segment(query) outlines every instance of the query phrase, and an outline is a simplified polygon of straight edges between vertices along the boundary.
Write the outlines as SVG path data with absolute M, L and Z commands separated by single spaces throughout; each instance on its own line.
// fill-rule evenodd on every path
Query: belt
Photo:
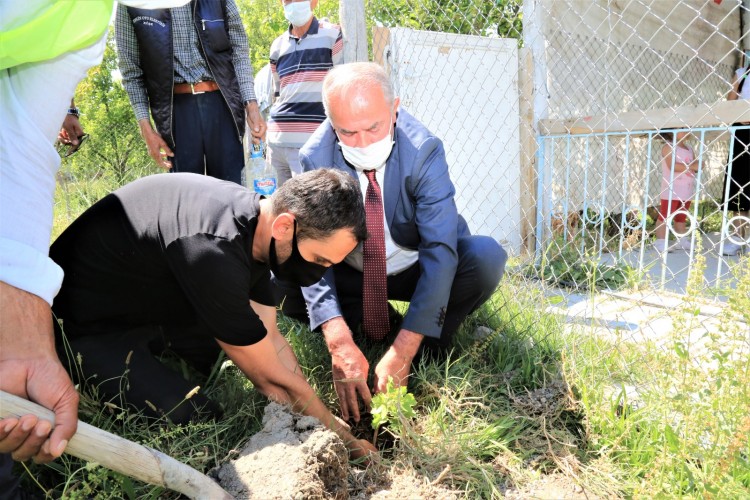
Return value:
M 195 83 L 178 83 L 174 85 L 174 94 L 188 94 L 186 93 L 199 94 L 219 90 L 219 87 L 217 83 L 213 81 L 200 81 Z

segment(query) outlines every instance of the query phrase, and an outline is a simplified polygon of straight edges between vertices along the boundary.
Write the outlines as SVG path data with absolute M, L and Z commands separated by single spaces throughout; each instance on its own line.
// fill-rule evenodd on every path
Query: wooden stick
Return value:
M 66 447 L 65 452 L 73 456 L 100 464 L 110 469 L 144 482 L 177 491 L 193 499 L 208 500 L 218 499 L 227 500 L 233 498 L 213 480 L 185 464 L 156 450 L 133 442 L 79 421 L 77 431 Z M 31 414 L 54 423 L 54 413 L 34 403 L 0 390 L 0 418 L 15 417 Z

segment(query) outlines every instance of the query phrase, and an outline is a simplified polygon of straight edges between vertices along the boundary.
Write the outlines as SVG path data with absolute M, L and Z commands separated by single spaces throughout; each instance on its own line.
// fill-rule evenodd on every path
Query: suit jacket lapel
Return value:
M 395 128 L 394 139 L 395 143 L 392 151 L 386 163 L 384 178 L 384 186 L 382 189 L 384 200 L 384 209 L 388 226 L 392 227 L 396 207 L 398 200 L 401 195 L 401 188 L 400 183 L 403 177 L 400 171 L 398 143 L 397 137 L 399 128 Z

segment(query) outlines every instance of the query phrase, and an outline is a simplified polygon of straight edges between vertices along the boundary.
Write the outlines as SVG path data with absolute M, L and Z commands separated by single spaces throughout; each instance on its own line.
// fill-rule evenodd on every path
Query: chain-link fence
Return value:
M 750 179 L 743 159 L 748 144 L 742 123 L 749 120 L 744 101 L 726 102 L 735 81 L 735 70 L 744 64 L 746 5 L 740 1 L 685 1 L 635 0 L 622 2 L 565 0 L 485 1 L 434 1 L 368 2 L 374 22 L 373 58 L 388 68 L 403 105 L 444 141 L 459 206 L 474 231 L 495 236 L 513 256 L 506 279 L 516 287 L 541 289 L 546 298 L 537 307 L 563 320 L 565 369 L 591 412 L 598 405 L 650 405 L 667 415 L 659 425 L 668 430 L 677 425 L 679 438 L 690 442 L 690 423 L 713 398 L 713 387 L 733 378 L 722 358 L 746 367 L 750 346 L 748 319 L 747 258 L 741 255 L 750 240 L 748 205 L 737 198 L 750 195 Z M 700 429 L 699 454 L 718 441 L 716 432 Z M 716 405 L 706 413 L 720 420 L 730 413 Z M 500 309 L 515 299 L 512 287 L 496 305 Z M 675 192 L 687 178 L 693 187 L 690 193 Z M 684 375 L 679 383 L 670 377 L 676 372 Z M 682 132 L 691 132 L 682 144 Z
M 700 240 L 715 275 L 703 291 L 712 298 L 738 257 L 721 253 L 734 253 L 734 245 L 748 240 L 737 228 L 745 219 L 723 203 L 727 160 L 735 129 L 712 105 L 722 101 L 731 89 L 734 70 L 741 62 L 741 2 L 621 2 L 518 2 L 480 2 L 467 6 L 459 2 L 410 2 L 372 9 L 377 25 L 373 42 L 373 57 L 389 69 L 403 104 L 445 141 L 459 206 L 475 230 L 495 235 L 525 262 L 533 261 L 538 275 L 576 287 L 587 286 L 571 272 L 560 274 L 548 264 L 558 258 L 572 266 L 593 252 L 595 260 L 622 266 L 622 272 L 644 277 L 643 284 L 683 292 L 694 254 L 652 252 L 653 231 L 659 220 L 663 167 L 675 159 L 663 158 L 664 136 L 684 129 L 694 132 L 685 144 L 693 151 L 698 169 L 690 174 L 697 181 L 687 228 L 682 233 L 668 229 L 666 239 L 674 242 L 681 236 Z M 438 29 L 441 33 L 407 29 L 422 14 L 429 18 L 416 28 Z M 627 260 L 622 252 L 639 247 L 637 263 Z M 665 175 L 679 178 L 682 167 L 679 160 Z M 617 279 L 601 285 L 608 289 L 625 284 Z M 523 26 L 509 22 L 523 13 Z M 661 259 L 662 273 L 650 264 Z M 656 272 L 659 280 L 647 279 Z
M 598 258 L 602 259 L 602 250 L 609 252 L 606 260 L 623 263 L 651 283 L 682 293 L 695 255 L 692 251 L 698 238 L 708 262 L 707 280 L 714 288 L 703 290 L 713 297 L 736 259 L 725 259 L 747 238 L 735 228 L 744 221 L 722 204 L 725 193 L 725 168 L 734 131 L 710 106 L 724 99 L 732 87 L 732 75 L 741 62 L 741 2 L 684 2 L 673 5 L 663 2 L 628 2 L 621 5 L 570 2 L 573 9 L 565 10 L 560 3 L 537 2 L 529 12 L 547 29 L 541 39 L 527 40 L 549 76 L 544 84 L 549 96 L 537 116 L 542 119 L 585 119 L 599 123 L 580 132 L 570 129 L 567 133 L 542 136 L 539 171 L 541 184 L 537 221 L 548 223 L 546 228 L 536 227 L 540 244 L 557 236 L 582 235 L 600 230 L 600 244 L 593 243 Z M 666 165 L 675 158 L 664 158 L 664 135 L 669 137 L 683 128 L 694 132 L 689 144 L 700 167 L 690 174 L 698 186 L 690 197 L 694 209 L 664 216 L 673 221 L 689 215 L 689 228 L 667 231 L 667 246 L 691 250 L 689 257 L 676 252 L 663 255 L 642 244 L 635 263 L 623 256 L 623 247 L 650 241 L 653 224 L 658 225 L 660 200 L 668 197 L 660 178 L 667 177 L 666 183 L 680 182 L 682 165 Z M 688 117 L 678 119 L 681 110 L 688 112 L 698 105 L 709 105 Z M 559 21 L 553 26 L 546 22 L 552 17 Z M 667 134 L 656 135 L 659 128 Z
M 622 400 L 644 399 L 658 392 L 673 396 L 659 384 L 661 369 L 674 366 L 665 360 L 672 355 L 687 361 L 697 386 L 684 397 L 695 403 L 728 360 L 747 359 L 750 350 L 748 262 L 742 251 L 750 240 L 747 206 L 736 201 L 750 195 L 744 122 L 750 121 L 747 101 L 726 102 L 744 57 L 747 6 L 742 0 L 668 2 L 660 0 L 366 0 L 365 8 L 372 59 L 387 68 L 403 106 L 444 141 L 459 210 L 474 232 L 495 236 L 512 255 L 505 280 L 517 287 L 538 288 L 546 299 L 538 304 L 539 310 L 562 318 L 573 370 L 578 376 L 599 365 L 615 392 L 599 396 Z M 116 78 L 115 52 L 109 47 L 103 67 L 90 76 L 77 95 L 92 140 L 62 166 L 57 210 L 67 221 L 108 190 L 155 169 L 145 151 L 126 98 Z M 695 188 L 680 206 L 671 186 L 688 176 Z M 667 201 L 665 247 L 654 246 L 663 199 Z M 322 2 L 323 14 L 336 22 L 337 12 L 334 2 Z M 514 298 L 507 293 L 493 305 L 499 310 Z M 683 415 L 686 410 L 682 403 L 664 411 Z M 257 2 L 238 1 L 244 14 Z M 279 26 L 280 9 L 267 10 Z M 583 361 L 575 357 L 584 350 L 589 356 Z M 684 130 L 692 134 L 679 145 Z M 257 70 L 265 61 L 253 61 Z

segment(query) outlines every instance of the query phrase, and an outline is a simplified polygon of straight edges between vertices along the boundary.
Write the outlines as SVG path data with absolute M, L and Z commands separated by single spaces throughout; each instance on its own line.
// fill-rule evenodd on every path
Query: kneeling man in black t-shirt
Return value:
M 356 441 L 332 416 L 305 380 L 290 347 L 278 330 L 269 274 L 303 286 L 318 282 L 328 266 L 339 262 L 366 237 L 363 201 L 356 180 L 335 170 L 316 170 L 290 179 L 268 200 L 238 185 L 206 176 L 184 173 L 155 175 L 137 180 L 100 200 L 73 222 L 52 245 L 50 255 L 63 269 L 66 275 L 52 309 L 63 326 L 57 330 L 57 346 L 62 359 L 76 382 L 96 384 L 102 397 L 133 406 L 153 416 L 167 415 L 174 422 L 185 423 L 202 411 L 218 415 L 221 409 L 200 392 L 185 400 L 193 385 L 157 359 L 167 351 L 174 353 L 207 375 L 222 349 L 263 394 L 278 401 L 291 403 L 297 411 L 316 417 L 342 437 L 355 457 L 374 449 L 368 441 Z

